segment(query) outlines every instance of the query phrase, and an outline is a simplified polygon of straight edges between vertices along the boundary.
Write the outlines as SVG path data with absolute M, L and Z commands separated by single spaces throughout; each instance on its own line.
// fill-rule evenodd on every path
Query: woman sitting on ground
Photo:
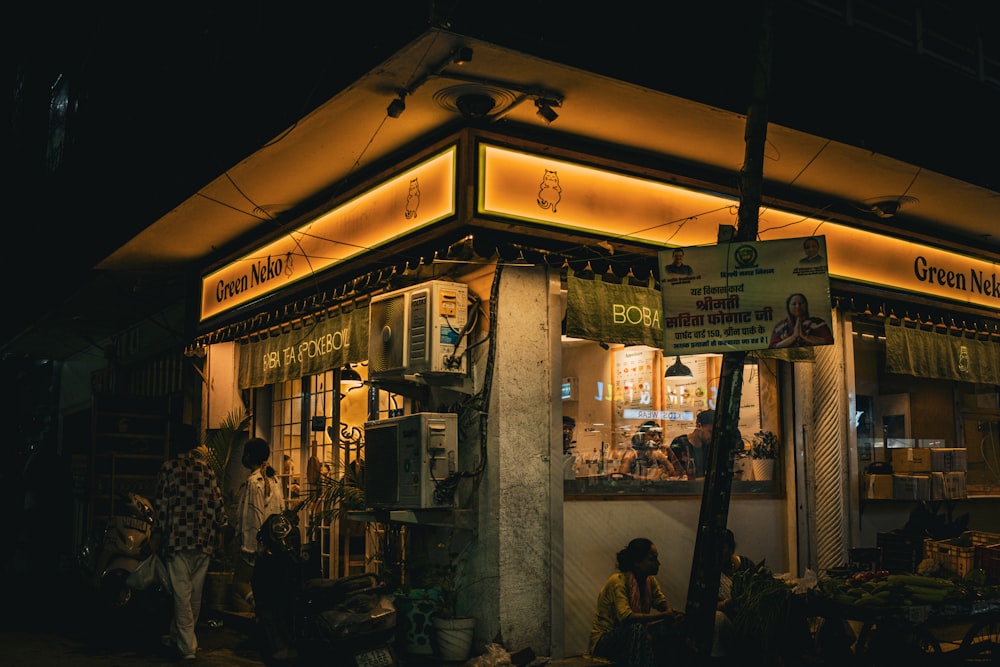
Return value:
M 645 667 L 666 664 L 678 645 L 677 626 L 682 613 L 672 609 L 656 577 L 659 568 L 658 549 L 648 538 L 634 538 L 626 547 L 617 553 L 617 572 L 611 575 L 600 591 L 590 637 L 588 653 L 592 656 L 610 659 L 622 667 Z

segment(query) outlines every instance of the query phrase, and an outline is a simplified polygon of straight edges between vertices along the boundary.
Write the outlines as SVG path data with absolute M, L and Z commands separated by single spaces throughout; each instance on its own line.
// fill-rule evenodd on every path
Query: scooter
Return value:
M 158 636 L 160 630 L 168 621 L 172 604 L 169 592 L 158 586 L 136 591 L 128 582 L 129 577 L 151 552 L 150 542 L 154 518 L 154 510 L 150 501 L 141 495 L 129 492 L 118 497 L 112 514 L 99 538 L 81 551 L 80 562 L 93 594 L 86 620 L 93 624 L 91 638 L 96 641 L 119 645 L 123 642 L 135 642 L 141 645 L 149 640 L 147 636 Z
M 397 667 L 399 663 L 393 648 L 396 632 L 396 610 L 386 586 L 376 575 L 368 573 L 334 579 L 306 578 L 308 563 L 301 553 L 297 511 L 293 509 L 267 517 L 258 534 L 258 552 L 254 568 L 253 581 L 256 617 L 265 638 L 265 651 L 275 660 L 298 658 L 301 664 L 329 664 L 330 656 L 345 656 L 350 667 Z
M 132 601 L 135 592 L 126 582 L 127 578 L 150 553 L 150 541 L 155 511 L 149 500 L 138 494 L 130 492 L 122 497 L 117 505 L 118 511 L 110 518 L 104 531 L 101 545 L 96 557 L 94 572 L 95 581 L 102 603 L 111 608 L 123 608 Z

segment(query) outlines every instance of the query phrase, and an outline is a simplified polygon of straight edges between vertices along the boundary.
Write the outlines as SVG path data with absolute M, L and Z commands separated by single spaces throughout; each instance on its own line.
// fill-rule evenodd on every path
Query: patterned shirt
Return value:
M 186 550 L 199 550 L 209 555 L 213 554 L 217 541 L 217 530 L 228 523 L 222 495 L 213 469 L 200 451 L 196 448 L 163 463 L 160 470 L 155 504 L 156 516 L 156 525 L 162 533 L 161 546 L 165 554 Z

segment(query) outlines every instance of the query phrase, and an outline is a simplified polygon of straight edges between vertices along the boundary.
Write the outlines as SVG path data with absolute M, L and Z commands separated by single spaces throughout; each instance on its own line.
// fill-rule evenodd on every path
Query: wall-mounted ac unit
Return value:
M 441 486 L 457 469 L 457 415 L 453 413 L 418 413 L 365 423 L 365 499 L 369 508 L 404 509 L 423 509 L 454 506 L 454 494 Z
M 400 378 L 407 375 L 460 375 L 466 372 L 466 350 L 468 343 L 464 330 L 468 321 L 468 289 L 465 284 L 440 280 L 436 280 L 372 297 L 369 311 L 369 379 Z

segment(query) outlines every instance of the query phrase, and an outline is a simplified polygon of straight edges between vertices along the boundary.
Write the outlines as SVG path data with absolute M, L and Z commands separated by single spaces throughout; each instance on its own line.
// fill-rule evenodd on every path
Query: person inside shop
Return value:
M 668 273 L 678 275 L 693 275 L 693 270 L 691 266 L 684 263 L 684 259 L 685 251 L 681 248 L 675 248 L 672 255 L 673 259 L 672 263 L 666 265 L 664 270 Z
M 713 408 L 697 413 L 695 427 L 691 433 L 677 436 L 671 442 L 669 448 L 673 453 L 684 471 L 696 477 L 705 477 L 705 455 L 712 438 L 714 428 L 715 412 Z
M 646 667 L 668 664 L 682 642 L 683 613 L 671 608 L 656 576 L 659 570 L 658 549 L 649 538 L 637 537 L 616 554 L 616 570 L 600 589 L 589 639 L 588 652 L 590 656 L 609 659 L 621 667 Z
M 576 444 L 575 435 L 575 429 L 576 423 L 574 418 L 566 415 L 565 414 L 562 418 L 563 449 L 564 455 L 572 454 Z
M 825 260 L 820 253 L 820 243 L 817 237 L 811 236 L 804 239 L 803 244 L 804 256 L 799 260 L 799 264 L 806 265 L 820 265 L 825 263 Z
M 295 462 L 290 454 L 283 454 L 283 475 L 287 481 L 286 484 L 288 485 L 290 498 L 298 498 L 301 490 L 298 477 L 295 474 Z
M 623 475 L 646 479 L 663 479 L 679 476 L 683 473 L 683 469 L 673 452 L 660 446 L 660 438 L 662 431 L 655 421 L 648 421 L 641 425 L 638 431 L 632 440 L 632 447 L 623 454 L 618 472 Z
M 752 560 L 746 556 L 736 553 L 736 544 L 734 532 L 727 528 L 721 536 L 719 544 L 720 574 L 717 608 L 715 620 L 712 657 L 722 657 L 732 654 L 734 629 L 733 622 L 736 612 L 732 598 L 733 578 L 737 573 L 752 571 L 756 566 Z
M 150 547 L 160 554 L 165 564 L 173 601 L 173 610 L 168 633 L 161 638 L 163 644 L 177 651 L 178 657 L 186 661 L 196 659 L 198 644 L 196 633 L 208 569 L 213 556 L 221 548 L 223 529 L 229 524 L 222 493 L 215 472 L 208 460 L 208 448 L 197 441 L 197 435 L 193 427 L 179 428 L 178 454 L 160 465 L 154 502 L 155 518 Z
M 238 493 L 237 511 L 234 520 L 239 551 L 233 579 L 233 589 L 253 608 L 252 576 L 258 546 L 257 535 L 264 521 L 272 514 L 279 514 L 285 510 L 285 504 L 282 489 L 273 469 L 269 464 L 270 448 L 266 440 L 255 436 L 244 444 L 241 462 L 249 472 Z
M 785 348 L 799 346 L 826 345 L 833 342 L 833 335 L 827 323 L 822 318 L 810 316 L 808 302 L 804 294 L 798 293 L 792 293 L 786 300 L 786 318 L 779 322 L 774 328 L 770 339 L 769 348 Z

